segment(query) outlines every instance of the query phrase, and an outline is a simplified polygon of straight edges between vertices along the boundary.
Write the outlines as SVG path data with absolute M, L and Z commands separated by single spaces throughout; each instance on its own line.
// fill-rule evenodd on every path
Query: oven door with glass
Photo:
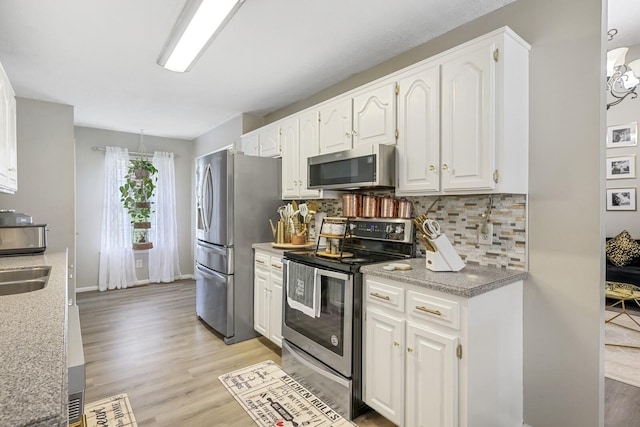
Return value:
M 286 259 L 283 319 L 283 337 L 287 340 L 336 371 L 347 377 L 351 377 L 352 373 L 353 293 L 354 275 L 315 267 Z

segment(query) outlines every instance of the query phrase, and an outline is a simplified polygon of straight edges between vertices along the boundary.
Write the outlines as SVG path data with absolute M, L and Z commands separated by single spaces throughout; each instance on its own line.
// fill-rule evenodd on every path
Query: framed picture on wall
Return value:
M 606 179 L 615 179 L 636 178 L 636 164 L 635 155 L 627 155 L 629 156 L 608 157 L 606 160 Z
M 626 124 L 613 126 L 608 127 L 606 148 L 611 148 L 635 146 L 637 145 L 637 122 L 634 122 Z
M 636 211 L 636 188 L 618 188 L 614 189 L 606 189 L 606 211 Z

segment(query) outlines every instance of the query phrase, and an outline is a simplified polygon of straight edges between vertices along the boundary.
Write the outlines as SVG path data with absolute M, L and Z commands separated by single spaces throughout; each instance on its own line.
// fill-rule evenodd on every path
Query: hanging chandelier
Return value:
M 640 58 L 626 64 L 626 55 L 629 49 L 626 47 L 621 47 L 607 52 L 607 89 L 615 99 L 615 100 L 607 104 L 607 110 L 612 106 L 617 105 L 629 96 L 633 99 L 638 96 L 637 89 L 640 82 Z M 611 41 L 617 33 L 617 29 L 608 30 L 608 41 Z

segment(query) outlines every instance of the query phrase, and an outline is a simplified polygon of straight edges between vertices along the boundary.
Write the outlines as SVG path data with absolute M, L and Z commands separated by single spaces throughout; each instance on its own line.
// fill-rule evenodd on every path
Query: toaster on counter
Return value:
M 0 212 L 0 256 L 8 256 L 32 254 L 37 254 L 45 252 L 47 243 L 47 234 L 46 224 L 33 224 L 31 216 L 13 211 L 4 210 Z

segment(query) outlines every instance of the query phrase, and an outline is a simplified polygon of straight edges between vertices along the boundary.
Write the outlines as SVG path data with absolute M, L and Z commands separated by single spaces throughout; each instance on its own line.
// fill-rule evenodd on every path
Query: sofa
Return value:
M 628 232 L 624 231 L 615 237 L 606 239 L 606 281 L 627 283 L 640 286 L 640 240 L 632 239 Z

